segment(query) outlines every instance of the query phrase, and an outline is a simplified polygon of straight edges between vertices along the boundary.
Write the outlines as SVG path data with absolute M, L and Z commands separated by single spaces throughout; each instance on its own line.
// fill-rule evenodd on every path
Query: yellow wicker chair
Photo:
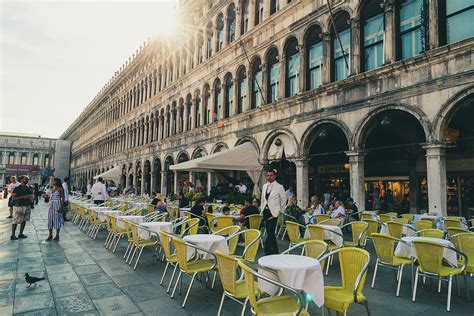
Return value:
M 107 221 L 100 221 L 98 217 L 98 213 L 96 211 L 92 210 L 91 219 L 91 224 L 92 224 L 88 234 L 91 238 L 95 239 L 97 237 L 98 231 L 102 228 L 108 227 L 107 226 Z
M 398 217 L 398 213 L 396 212 L 387 212 L 386 215 L 391 216 L 393 218 L 397 218 Z
M 447 236 L 450 240 L 451 238 L 451 237 L 457 234 L 461 233 L 470 232 L 467 229 L 454 227 L 448 227 L 447 230 Z
M 228 237 L 228 241 L 233 240 L 237 241 L 241 235 L 243 235 L 244 241 L 244 249 L 241 255 L 235 255 L 235 250 L 234 252 L 230 251 L 231 255 L 236 258 L 242 258 L 247 261 L 254 262 L 258 252 L 260 245 L 259 240 L 261 236 L 261 231 L 254 229 L 249 229 L 241 231 Z
M 409 222 L 409 220 L 405 218 L 396 218 L 391 221 L 393 222 L 397 222 L 403 224 L 408 224 Z
M 220 215 L 222 216 L 217 216 L 212 219 L 209 223 L 209 227 L 211 232 L 215 233 L 215 232 L 223 229 L 233 225 L 233 218 L 232 216 L 224 215 Z
M 216 258 L 214 254 L 206 250 L 196 246 L 181 239 L 173 238 L 173 243 L 175 247 L 177 256 L 179 271 L 180 269 L 171 297 L 173 298 L 176 291 L 177 287 L 181 280 L 183 274 L 185 274 L 190 277 L 191 277 L 191 281 L 182 305 L 183 309 L 186 303 L 195 278 L 199 273 L 204 273 L 208 274 L 210 272 L 215 268 L 216 264 Z M 213 260 L 207 259 L 196 259 L 188 262 L 187 255 L 187 249 L 190 247 L 202 251 L 213 257 Z
M 375 284 L 376 277 L 379 266 L 397 270 L 397 278 L 398 282 L 397 287 L 396 294 L 397 298 L 399 295 L 403 272 L 404 265 L 411 265 L 411 260 L 409 259 L 398 257 L 394 255 L 395 242 L 404 242 L 392 236 L 376 233 L 372 235 L 372 240 L 376 251 L 377 257 L 376 263 L 373 276 L 371 287 L 374 288 Z
M 417 230 L 422 230 L 429 229 L 433 228 L 433 224 L 432 221 L 426 220 L 418 220 L 415 224 L 416 231 Z
M 367 234 L 367 238 L 370 239 L 371 239 L 371 235 L 374 233 L 378 233 L 379 231 L 380 223 L 377 221 L 372 219 L 372 217 L 368 218 L 370 219 L 364 219 L 362 220 L 368 224 Z
M 232 236 L 237 233 L 241 230 L 241 226 L 234 225 L 221 229 L 213 234 L 218 235 L 226 237 Z M 228 238 L 227 241 L 228 246 L 230 254 L 234 254 L 237 247 L 238 242 L 238 238 Z
M 296 249 L 301 248 L 301 254 L 318 260 L 326 253 L 328 249 L 328 245 L 326 242 L 319 240 L 306 240 L 282 252 L 282 254 L 288 254 Z M 324 271 L 326 260 L 320 261 L 321 269 Z
M 327 254 L 320 259 L 323 260 L 338 253 L 342 280 L 341 286 L 324 286 L 324 293 L 325 308 L 346 314 L 351 304 L 355 303 L 364 304 L 369 315 L 370 315 L 367 299 L 362 293 L 367 273 L 370 257 L 369 253 L 363 249 L 352 247 L 346 247 L 337 249 Z
M 253 311 L 256 315 L 268 316 L 273 315 L 298 315 L 305 316 L 310 314 L 304 310 L 305 305 L 305 301 L 302 295 L 294 289 L 260 274 L 254 270 L 243 260 L 239 260 L 238 264 L 244 273 L 245 277 L 245 283 L 247 288 L 248 298 Z M 258 292 L 257 287 L 256 278 L 264 280 L 286 290 L 293 295 L 286 295 L 262 298 L 263 299 L 257 299 L 256 293 Z
M 346 224 L 341 227 L 341 229 L 345 228 L 346 227 L 351 227 L 352 235 L 352 240 L 348 241 L 344 241 L 344 246 L 349 247 L 360 247 L 364 248 L 366 243 L 367 237 L 368 224 L 367 222 L 359 221 L 355 221 Z
M 392 216 L 387 213 L 388 214 L 380 214 L 379 216 L 380 222 L 385 223 L 389 222 L 390 221 L 391 221 L 396 218 L 396 216 Z
M 248 219 L 249 225 L 250 227 L 247 228 L 251 229 L 255 229 L 260 230 L 262 219 L 263 221 L 263 216 L 258 214 L 255 214 L 247 216 L 246 215 L 245 219 Z
M 418 278 L 420 275 L 424 278 L 431 278 L 440 281 L 448 282 L 447 311 L 450 311 L 451 299 L 452 277 L 458 275 L 462 275 L 466 267 L 467 258 L 466 255 L 453 248 L 448 247 L 435 243 L 427 241 L 413 241 L 419 265 L 416 269 L 413 294 L 412 300 L 415 301 L 416 297 Z M 457 252 L 457 254 L 463 256 L 465 260 L 461 267 L 451 267 L 443 264 L 443 254 L 446 248 Z
M 162 285 L 164 281 L 167 271 L 170 265 L 174 267 L 172 275 L 169 283 L 167 289 L 167 293 L 169 292 L 174 278 L 177 267 L 177 255 L 171 251 L 171 241 L 172 235 L 169 234 L 163 231 L 160 231 L 160 238 L 162 247 L 166 261 L 167 262 L 160 282 L 160 285 Z
M 117 224 L 117 218 L 113 216 L 106 215 L 106 217 L 110 223 L 112 232 L 111 239 L 107 248 L 107 249 L 112 250 L 114 253 L 121 238 L 127 233 L 127 229 L 119 228 Z
M 310 240 L 318 240 L 327 242 L 329 251 L 332 251 L 341 247 L 343 247 L 343 245 L 339 246 L 334 244 L 334 243 L 325 240 L 325 233 L 328 229 L 323 226 L 316 224 L 311 224 L 307 226 L 307 228 L 310 236 Z M 326 275 L 328 275 L 329 267 L 332 263 L 333 258 L 331 255 L 329 263 L 326 266 Z M 333 231 L 330 231 L 331 233 L 340 235 L 343 239 L 344 236 Z
M 218 267 L 219 274 L 223 288 L 223 292 L 218 311 L 217 315 L 221 315 L 221 313 L 225 298 L 228 297 L 242 305 L 242 315 L 244 315 L 247 303 L 247 287 L 244 279 L 238 278 L 237 272 L 238 264 L 238 260 L 234 257 L 219 251 L 216 251 L 215 254 L 217 259 Z
M 341 226 L 342 221 L 340 219 L 336 218 L 331 218 L 320 222 L 316 222 L 319 224 L 324 225 L 338 226 Z
M 361 215 L 361 220 L 364 221 L 369 220 L 373 220 L 373 216 L 371 214 L 363 213 Z
M 462 224 L 461 219 L 460 217 L 451 217 L 449 216 L 444 219 L 445 227 L 448 228 L 462 228 Z
M 388 230 L 390 235 L 394 237 L 399 239 L 403 237 L 405 235 L 409 236 L 416 232 L 416 230 L 411 227 L 412 226 L 406 224 L 402 224 L 398 222 L 392 221 L 391 221 L 387 223 Z M 404 230 L 406 230 L 406 233 L 404 233 Z
M 415 234 L 421 237 L 427 237 L 443 239 L 445 234 L 442 230 L 436 229 L 426 229 L 418 231 Z
M 290 249 L 293 245 L 299 244 L 306 239 L 300 237 L 300 227 L 306 229 L 306 227 L 295 222 L 291 221 L 286 221 L 286 223 L 287 233 L 290 241 L 289 246 Z
M 414 214 L 407 213 L 405 214 L 401 214 L 401 218 L 407 219 L 410 222 L 412 222 L 414 217 Z
M 153 240 L 153 239 L 148 240 L 142 239 L 139 237 L 138 232 L 138 226 L 137 224 L 132 222 L 128 222 L 128 227 L 130 228 L 133 240 L 133 251 L 129 260 L 129 264 L 131 265 L 137 251 L 138 250 L 139 251 L 133 269 L 135 270 L 140 259 L 142 252 L 145 247 L 153 247 L 157 245 L 158 243 L 158 239 Z M 139 229 L 148 230 L 144 226 Z M 152 234 L 151 230 L 149 233 Z
M 330 216 L 327 214 L 318 214 L 320 215 L 315 215 L 316 223 L 321 223 L 323 221 L 330 219 Z
M 471 278 L 474 274 L 474 232 L 463 232 L 465 233 L 460 233 L 453 236 L 451 238 L 456 246 L 456 248 L 467 256 L 468 260 L 465 272 L 466 273 L 470 274 Z M 460 263 L 462 264 L 462 260 Z

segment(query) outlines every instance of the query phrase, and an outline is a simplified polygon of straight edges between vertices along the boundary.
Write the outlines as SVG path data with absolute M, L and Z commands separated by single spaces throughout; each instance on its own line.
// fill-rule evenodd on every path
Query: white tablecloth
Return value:
M 451 241 L 443 239 L 428 237 L 413 237 L 402 237 L 401 240 L 405 241 L 407 244 L 399 242 L 395 250 L 395 256 L 411 259 L 409 258 L 416 258 L 416 252 L 415 248 L 412 243 L 412 242 L 416 240 L 421 241 L 428 241 L 439 244 L 444 246 L 448 246 L 454 248 L 454 246 Z M 456 252 L 445 248 L 444 250 L 443 257 L 448 261 L 451 266 L 457 266 L 457 259 Z
M 107 214 L 115 217 L 120 216 L 121 212 L 122 211 L 104 210 L 97 210 L 97 213 L 99 221 L 105 221 L 106 219 L 105 215 Z
M 138 227 L 138 234 L 141 239 L 150 240 L 153 234 L 159 236 L 159 232 L 162 231 L 169 233 L 172 233 L 172 223 L 170 222 L 149 222 L 145 223 L 141 223 Z M 141 228 L 141 225 L 142 226 L 148 229 L 146 230 Z
M 179 208 L 179 216 L 182 217 L 186 215 L 186 212 L 190 212 L 191 210 L 191 208 Z
M 414 230 L 411 229 L 406 226 L 403 226 L 402 229 L 402 234 L 405 236 L 410 236 L 416 233 L 416 229 Z M 386 223 L 382 223 L 381 229 L 380 232 L 382 234 L 390 235 L 389 232 L 388 226 Z
M 140 224 L 146 221 L 144 216 L 118 216 L 117 219 L 117 227 L 121 229 L 125 229 L 125 222 L 122 220 L 125 220 Z
M 329 240 L 333 242 L 338 247 L 343 245 L 343 239 L 342 234 L 343 236 L 341 228 L 337 226 L 327 225 L 320 225 L 322 224 L 318 225 L 321 226 L 325 228 L 324 233 L 324 240 Z M 306 229 L 305 233 L 304 238 L 308 239 L 310 238 L 309 229 Z M 340 234 L 342 235 L 337 235 Z
M 224 236 L 217 235 L 201 234 L 197 234 L 193 235 L 188 235 L 183 238 L 186 242 L 190 243 L 207 250 L 213 253 L 217 250 L 225 253 L 229 253 L 228 246 Z M 187 249 L 187 258 L 188 260 L 192 257 L 195 252 L 195 248 L 189 247 Z M 199 255 L 204 259 L 211 259 L 212 256 L 202 251 L 198 251 L 198 255 Z
M 260 273 L 283 284 L 298 290 L 303 290 L 310 295 L 314 303 L 320 308 L 324 303 L 324 282 L 322 270 L 318 260 L 304 256 L 287 254 L 283 255 L 272 255 L 261 257 L 258 261 L 259 265 L 276 271 L 278 278 L 277 280 L 274 274 L 261 269 Z M 258 284 L 260 289 L 271 295 L 277 294 L 279 288 L 263 280 L 259 279 Z

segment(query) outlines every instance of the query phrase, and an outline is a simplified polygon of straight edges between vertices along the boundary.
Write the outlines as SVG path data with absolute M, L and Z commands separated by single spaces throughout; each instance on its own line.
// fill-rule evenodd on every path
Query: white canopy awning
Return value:
M 225 170 L 246 171 L 254 183 L 257 184 L 263 167 L 258 161 L 258 155 L 252 143 L 247 142 L 230 149 L 226 150 L 178 164 L 169 166 L 171 170 L 185 171 L 206 172 L 217 170 Z
M 114 182 L 117 187 L 120 183 L 121 176 L 122 174 L 121 167 L 119 166 L 115 166 L 115 167 L 101 174 L 94 176 L 93 179 L 97 179 L 100 177 L 104 179 L 105 180 L 109 180 L 114 181 Z

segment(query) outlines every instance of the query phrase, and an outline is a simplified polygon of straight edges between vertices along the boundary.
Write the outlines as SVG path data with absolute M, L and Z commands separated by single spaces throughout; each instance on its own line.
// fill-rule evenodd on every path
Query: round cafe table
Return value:
M 170 222 L 145 222 L 147 223 L 143 223 L 139 224 L 138 229 L 138 234 L 140 238 L 146 240 L 150 240 L 153 235 L 155 235 L 159 236 L 159 232 L 162 231 L 169 233 L 172 233 L 172 223 Z M 143 227 L 147 229 L 145 229 L 141 228 Z
M 193 244 L 199 247 L 207 250 L 213 253 L 217 250 L 226 253 L 230 253 L 224 236 L 217 235 L 203 234 L 196 234 L 194 235 L 189 235 L 182 238 L 187 242 Z M 213 257 L 207 253 L 198 250 L 197 253 L 202 259 L 210 259 Z M 187 247 L 187 260 L 191 259 L 196 249 L 191 247 Z
M 125 229 L 126 228 L 124 220 L 130 221 L 139 224 L 145 222 L 145 217 L 143 216 L 117 216 L 117 227 L 121 229 Z
M 258 264 L 263 267 L 275 271 L 277 275 L 263 269 L 259 269 L 259 273 L 297 290 L 303 290 L 310 295 L 314 303 L 319 307 L 323 306 L 324 302 L 324 281 L 321 266 L 318 260 L 306 256 L 287 254 L 280 254 L 276 255 L 270 255 L 262 257 L 258 260 Z M 259 279 L 258 282 L 259 288 L 270 295 L 276 295 L 279 289 L 278 287 L 266 281 Z
M 122 211 L 106 210 L 97 210 L 97 216 L 100 222 L 101 220 L 102 222 L 106 220 L 106 215 L 110 215 L 114 217 L 120 216 L 121 212 Z

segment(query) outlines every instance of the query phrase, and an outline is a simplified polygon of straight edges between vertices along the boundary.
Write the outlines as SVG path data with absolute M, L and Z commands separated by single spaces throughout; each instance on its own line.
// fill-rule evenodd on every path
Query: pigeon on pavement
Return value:
M 31 276 L 27 273 L 25 273 L 25 278 L 26 282 L 30 285 L 27 287 L 30 287 L 33 283 L 36 287 L 36 282 L 43 280 L 45 280 L 45 278 L 39 278 Z

